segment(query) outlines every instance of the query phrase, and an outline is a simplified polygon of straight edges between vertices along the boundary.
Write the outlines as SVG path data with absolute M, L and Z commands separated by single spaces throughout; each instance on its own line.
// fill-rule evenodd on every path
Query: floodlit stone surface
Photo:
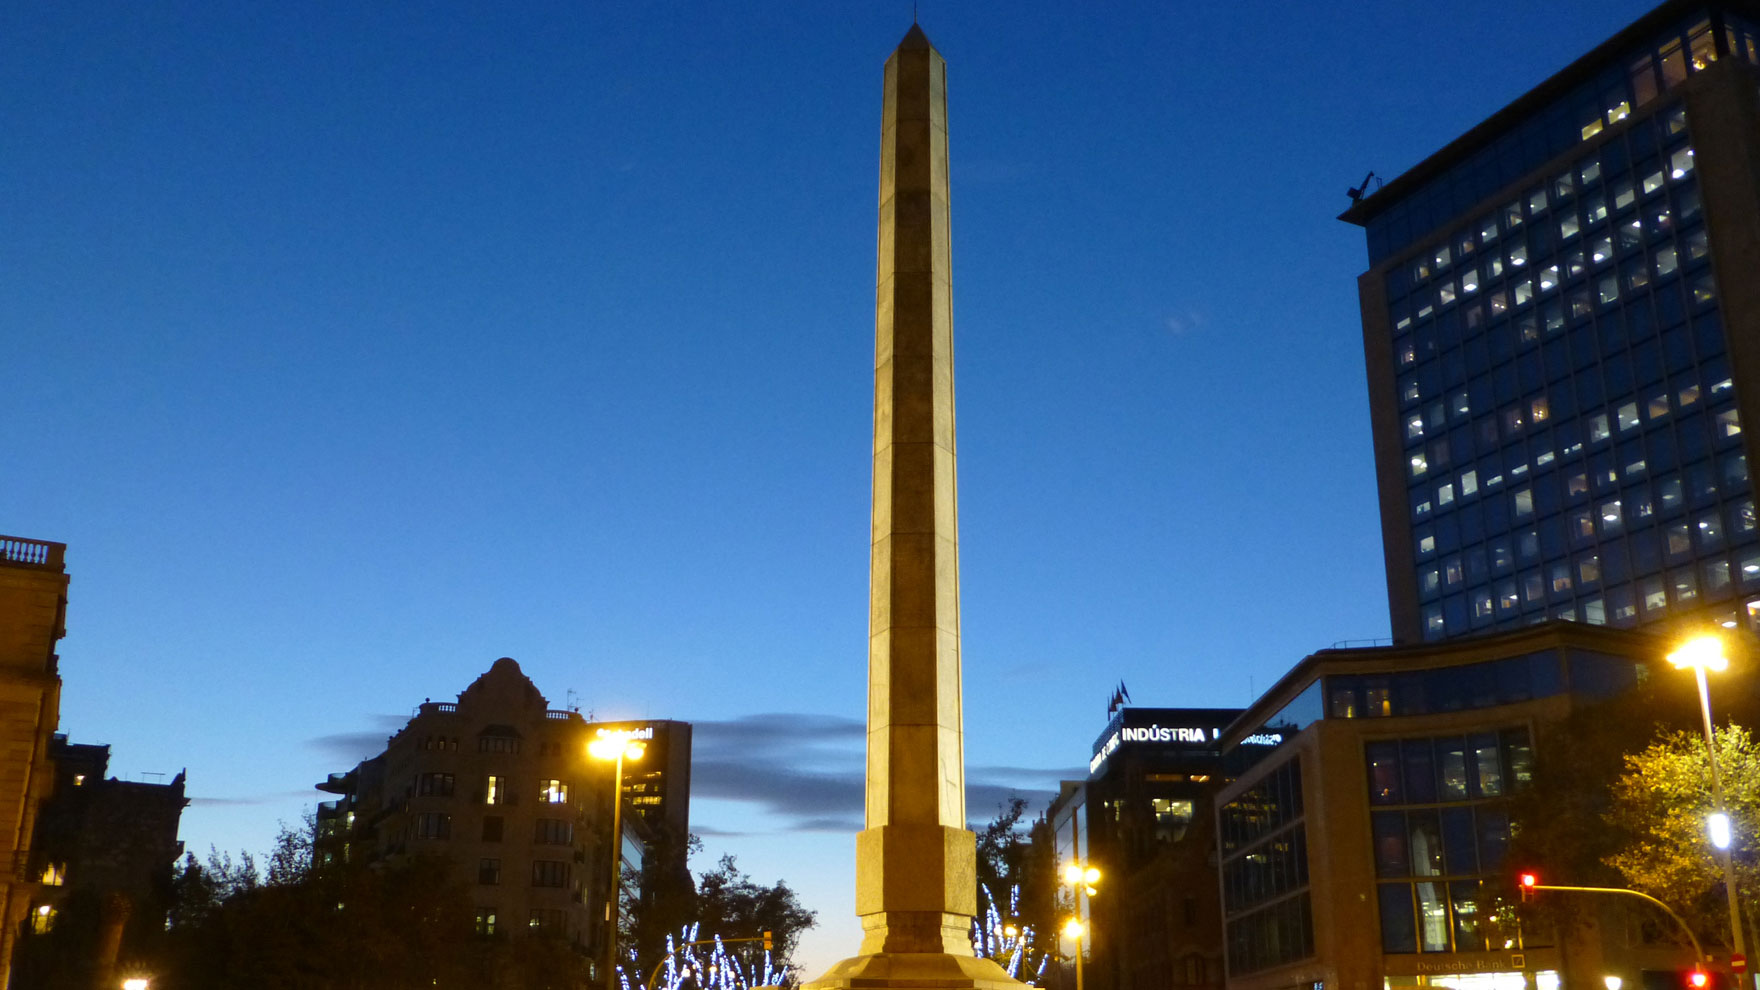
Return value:
M 915 24 L 885 65 L 877 275 L 866 827 L 857 837 L 857 910 L 865 932 L 859 955 L 841 962 L 808 986 L 814 990 L 841 988 L 1019 987 L 994 961 L 974 958 L 969 935 L 975 904 L 975 837 L 965 826 L 961 685 L 945 63 Z

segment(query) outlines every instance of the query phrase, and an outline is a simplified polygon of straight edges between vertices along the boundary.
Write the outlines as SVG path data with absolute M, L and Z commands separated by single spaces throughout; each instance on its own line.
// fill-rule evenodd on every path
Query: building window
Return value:
M 1504 926 L 1514 922 L 1509 906 L 1493 896 L 1485 880 L 1501 870 L 1509 836 L 1509 818 L 1501 797 L 1532 782 L 1532 753 L 1525 727 L 1468 735 L 1365 743 L 1370 803 L 1405 807 L 1375 811 L 1371 816 L 1373 856 L 1377 872 L 1383 952 L 1394 953 L 1479 951 L 1504 944 Z
M 476 912 L 475 926 L 478 936 L 492 936 L 496 934 L 496 928 L 497 920 L 495 908 L 479 907 Z
M 498 885 L 500 881 L 500 860 L 493 858 L 480 859 L 478 883 L 484 885 Z
M 54 929 L 58 914 L 57 909 L 51 905 L 46 904 L 36 907 L 33 911 L 31 917 L 31 931 L 36 934 L 47 934 Z
M 532 863 L 532 885 L 538 887 L 565 887 L 569 880 L 570 864 L 566 862 L 538 860 Z
M 489 775 L 486 780 L 485 797 L 485 804 L 492 805 L 498 805 L 507 803 L 509 788 L 507 776 Z
M 482 837 L 481 842 L 499 842 L 503 840 L 504 820 L 501 816 L 488 816 L 483 819 Z
M 571 843 L 573 838 L 573 824 L 564 820 L 540 818 L 535 822 L 534 843 L 542 845 L 566 845 Z
M 421 773 L 417 780 L 417 794 L 423 796 L 452 796 L 455 788 L 454 775 L 450 773 L 436 773 Z
M 65 864 L 50 863 L 45 865 L 39 881 L 43 886 L 60 886 L 65 883 L 66 869 Z
M 547 804 L 565 804 L 568 800 L 568 783 L 557 779 L 541 780 L 540 802 Z
M 1157 841 L 1174 842 L 1183 838 L 1194 815 L 1194 802 L 1189 799 L 1151 798 L 1151 806 L 1155 823 L 1155 837 Z
M 422 813 L 417 816 L 416 827 L 416 837 L 420 839 L 449 839 L 451 832 L 451 815 L 442 813 Z
M 483 753 L 495 753 L 516 754 L 520 751 L 518 739 L 505 736 L 481 736 L 478 741 L 478 752 Z
M 565 919 L 565 911 L 558 909 L 532 909 L 528 925 L 530 931 L 541 933 L 560 933 L 564 927 Z

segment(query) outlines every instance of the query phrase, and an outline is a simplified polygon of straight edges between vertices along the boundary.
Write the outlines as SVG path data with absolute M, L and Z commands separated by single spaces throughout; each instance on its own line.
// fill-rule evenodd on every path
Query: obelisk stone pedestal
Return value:
M 807 988 L 1000 988 L 1021 986 L 991 960 L 974 958 L 969 930 L 976 908 L 975 837 L 965 826 L 961 682 L 945 62 L 915 24 L 885 65 L 877 278 L 866 826 L 857 837 L 857 910 L 865 932 L 859 955 L 841 962 Z

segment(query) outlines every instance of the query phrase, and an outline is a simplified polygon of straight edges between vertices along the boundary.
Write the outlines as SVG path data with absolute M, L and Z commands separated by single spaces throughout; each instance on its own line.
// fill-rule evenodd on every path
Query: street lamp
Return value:
M 611 879 L 605 914 L 607 924 L 606 983 L 607 990 L 619 990 L 616 975 L 616 949 L 620 894 L 622 837 L 621 831 L 622 773 L 625 759 L 638 760 L 644 752 L 644 744 L 632 740 L 630 731 L 600 729 L 597 736 L 588 743 L 588 753 L 597 760 L 614 761 L 613 819 L 610 845 L 612 854 Z
M 1076 990 L 1083 990 L 1083 963 L 1082 938 L 1086 931 L 1086 927 L 1078 917 L 1072 915 L 1065 923 L 1062 929 L 1062 934 L 1076 941 L 1075 953 L 1076 967 Z
M 1734 953 L 1745 958 L 1746 951 L 1743 927 L 1740 917 L 1732 854 L 1730 850 L 1730 826 L 1723 796 L 1715 746 L 1706 672 L 1727 670 L 1728 660 L 1723 651 L 1721 639 L 1717 635 L 1707 634 L 1690 640 L 1668 656 L 1668 661 L 1677 669 L 1692 669 L 1696 678 L 1710 767 L 1715 811 L 1708 821 L 1709 838 L 1719 851 L 1724 873 L 1732 933 Z
M 1062 934 L 1075 940 L 1076 976 L 1076 990 L 1083 990 L 1083 937 L 1088 931 L 1088 926 L 1083 923 L 1080 916 L 1081 898 L 1083 894 L 1091 898 L 1096 894 L 1101 872 L 1096 868 L 1083 865 L 1074 860 L 1064 863 L 1061 873 L 1062 882 L 1072 888 L 1072 909 L 1077 912 L 1064 925 Z
M 141 977 L 132 977 L 122 981 L 121 986 L 123 990 L 148 990 L 150 984 L 148 979 Z

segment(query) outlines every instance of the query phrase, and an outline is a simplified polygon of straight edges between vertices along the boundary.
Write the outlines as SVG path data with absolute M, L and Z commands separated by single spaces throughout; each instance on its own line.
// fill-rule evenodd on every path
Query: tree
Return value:
M 474 939 L 474 913 L 450 860 L 426 855 L 370 865 L 345 862 L 316 866 L 311 855 L 310 831 L 283 827 L 261 873 L 250 853 L 236 859 L 214 850 L 204 865 L 189 855 L 175 880 L 169 957 L 153 969 L 167 974 L 169 983 L 197 989 L 248 986 L 273 990 L 281 988 L 466 988 L 488 985 L 486 975 L 500 972 L 483 944 Z
M 1504 878 L 1487 895 L 1515 902 L 1514 874 L 1522 870 L 1536 870 L 1547 884 L 1624 887 L 1632 883 L 1616 864 L 1643 840 L 1631 826 L 1639 820 L 1620 808 L 1614 783 L 1633 774 L 1626 760 L 1656 740 L 1697 730 L 1702 721 L 1693 678 L 1672 673 L 1653 675 L 1638 686 L 1611 699 L 1578 707 L 1565 719 L 1542 728 L 1536 738 L 1533 782 L 1510 799 L 1510 837 Z M 1599 904 L 1595 898 L 1543 896 L 1522 907 L 1523 928 L 1531 945 L 1538 933 L 1552 927 L 1560 935 L 1591 920 Z M 1756 696 L 1747 692 L 1727 692 L 1718 709 L 1741 723 L 1760 715 Z M 1727 923 L 1710 927 L 1689 918 L 1695 929 L 1719 941 L 1718 930 L 1727 938 Z M 1634 779 L 1625 802 L 1633 807 L 1645 785 Z M 1657 912 L 1658 933 L 1672 938 L 1671 924 Z M 1656 895 L 1679 911 L 1691 906 L 1671 895 Z
M 1711 769 L 1702 732 L 1687 730 L 1664 732 L 1642 751 L 1624 758 L 1626 771 L 1612 786 L 1609 822 L 1620 835 L 1620 847 L 1604 859 L 1628 885 L 1670 904 L 1705 941 L 1727 944 L 1730 929 L 1721 859 L 1707 838 L 1707 817 L 1714 809 L 1711 790 Z M 1742 913 L 1751 922 L 1760 903 L 1760 864 L 1756 864 L 1756 829 L 1760 827 L 1760 746 L 1746 730 L 1732 725 L 1716 732 L 1716 758 L 1732 828 L 1731 848 Z
M 1029 977 L 1039 973 L 1056 942 L 1056 878 L 1050 842 L 1030 842 L 1019 825 L 1027 804 L 1024 798 L 1012 797 L 1000 807 L 997 816 L 976 832 L 977 915 L 973 918 L 972 939 L 975 954 L 995 960 L 1016 977 Z
M 719 935 L 724 938 L 760 936 L 763 931 L 772 932 L 772 957 L 778 961 L 777 968 L 786 968 L 801 934 L 815 924 L 816 914 L 800 904 L 797 896 L 783 880 L 767 886 L 758 883 L 738 868 L 734 855 L 723 855 L 715 868 L 698 876 L 696 914 L 700 939 Z

